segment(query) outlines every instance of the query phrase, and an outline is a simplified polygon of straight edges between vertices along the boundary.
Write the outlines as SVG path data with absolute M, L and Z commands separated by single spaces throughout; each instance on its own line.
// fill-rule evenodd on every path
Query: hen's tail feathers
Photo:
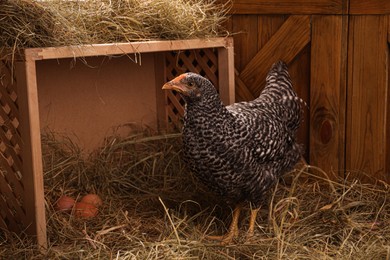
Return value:
M 308 107 L 307 103 L 299 97 L 293 89 L 291 80 L 286 63 L 282 61 L 278 61 L 273 65 L 268 74 L 266 80 L 266 85 L 261 95 L 268 96 L 271 102 L 281 102 L 285 108 L 285 115 L 290 129 L 295 130 L 298 128 L 301 120 L 303 111 L 302 106 Z
M 282 61 L 278 61 L 272 66 L 266 78 L 266 84 L 265 88 L 262 92 L 268 92 L 276 94 L 280 98 L 283 96 L 296 96 L 296 94 L 293 89 L 291 79 L 289 74 L 287 64 Z

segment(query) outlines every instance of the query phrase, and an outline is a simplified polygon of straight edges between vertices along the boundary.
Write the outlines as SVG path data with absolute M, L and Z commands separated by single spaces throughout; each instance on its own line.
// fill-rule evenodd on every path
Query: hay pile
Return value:
M 217 4 L 215 0 L 85 0 L 1 0 L 0 5 L 0 47 L 6 47 L 16 49 L 32 47 L 43 47 L 120 42 L 140 41 L 158 39 L 181 39 L 213 37 L 226 34 L 221 27 L 227 16 L 228 4 Z
M 106 145 L 85 159 L 79 147 L 68 138 L 49 134 L 44 136 L 46 204 L 48 223 L 49 248 L 45 257 L 49 259 L 263 259 L 390 259 L 390 219 L 389 186 L 379 181 L 377 185 L 361 183 L 357 180 L 345 181 L 340 179 L 336 182 L 329 180 L 324 172 L 314 167 L 305 168 L 291 173 L 281 180 L 272 194 L 269 204 L 260 211 L 254 239 L 246 242 L 244 231 L 235 245 L 222 246 L 204 239 L 205 234 L 222 234 L 230 220 L 231 210 L 210 194 L 187 172 L 180 158 L 180 135 L 174 134 L 156 136 L 152 133 L 143 132 L 125 139 L 111 138 L 106 140 Z M 63 194 L 79 197 L 90 192 L 95 192 L 103 198 L 104 204 L 96 218 L 88 221 L 77 220 L 71 214 L 56 212 L 53 205 L 58 197 Z M 0 233 L 0 259 L 40 259 L 44 258 L 33 246 L 30 241 L 7 232 Z M 240 229 L 247 230 L 248 214 L 244 214 Z

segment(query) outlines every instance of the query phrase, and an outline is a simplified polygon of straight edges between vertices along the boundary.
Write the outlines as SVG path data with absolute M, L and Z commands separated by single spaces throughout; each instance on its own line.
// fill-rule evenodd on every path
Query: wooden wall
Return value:
M 328 172 L 343 176 L 349 172 L 363 172 L 380 179 L 390 182 L 390 142 L 389 77 L 390 1 L 382 0 L 234 0 L 230 18 L 227 25 L 229 31 L 233 33 L 235 49 L 236 91 L 236 100 L 251 100 L 259 94 L 265 83 L 265 77 L 272 63 L 280 59 L 288 63 L 294 84 L 299 94 L 309 105 L 299 136 L 300 141 L 306 145 L 306 157 L 312 165 L 318 166 Z

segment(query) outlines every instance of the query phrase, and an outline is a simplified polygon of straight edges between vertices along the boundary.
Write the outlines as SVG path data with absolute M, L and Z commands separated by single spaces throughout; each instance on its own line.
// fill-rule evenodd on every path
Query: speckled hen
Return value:
M 232 222 L 226 235 L 208 238 L 220 240 L 225 244 L 230 243 L 232 239 L 238 236 L 238 221 L 242 205 L 245 201 L 251 203 L 252 207 L 248 231 L 248 237 L 253 235 L 257 213 L 269 190 L 283 174 L 291 170 L 300 158 L 301 154 L 301 147 L 297 144 L 295 136 L 301 120 L 301 100 L 293 89 L 290 77 L 285 63 L 280 61 L 273 65 L 266 78 L 266 85 L 258 98 L 249 102 L 241 102 L 226 106 L 222 102 L 215 88 L 209 80 L 197 74 L 191 73 L 182 74 L 164 85 L 162 89 L 168 89 L 178 91 L 186 102 L 186 111 L 184 119 L 183 140 L 184 159 L 189 168 L 208 188 L 217 193 L 229 203 L 235 206 Z

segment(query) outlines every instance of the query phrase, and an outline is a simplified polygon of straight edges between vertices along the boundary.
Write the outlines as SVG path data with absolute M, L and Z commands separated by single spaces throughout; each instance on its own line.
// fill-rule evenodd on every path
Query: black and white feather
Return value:
M 285 63 L 279 61 L 273 65 L 267 77 L 265 88 L 255 100 L 248 102 L 241 102 L 226 106 L 222 102 L 215 88 L 209 80 L 197 74 L 189 73 L 180 76 L 180 84 L 187 86 L 184 90 L 177 88 L 186 102 L 186 109 L 183 132 L 183 146 L 185 162 L 191 171 L 205 184 L 213 191 L 226 198 L 227 202 L 235 204 L 247 201 L 259 207 L 267 192 L 276 182 L 279 177 L 292 169 L 301 156 L 301 149 L 296 140 L 296 133 L 301 121 L 301 100 L 293 89 L 290 77 Z

